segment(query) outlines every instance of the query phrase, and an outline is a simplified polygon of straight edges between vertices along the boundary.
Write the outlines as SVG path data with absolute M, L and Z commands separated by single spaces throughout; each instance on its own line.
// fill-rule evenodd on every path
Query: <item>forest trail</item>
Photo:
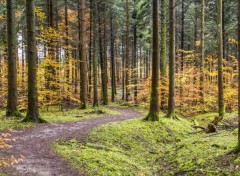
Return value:
M 106 115 L 103 117 L 86 120 L 64 123 L 44 124 L 33 127 L 26 129 L 15 131 L 14 130 L 11 136 L 17 140 L 12 143 L 13 148 L 6 153 L 7 157 L 12 156 L 19 156 L 20 154 L 24 156 L 24 160 L 10 168 L 10 176 L 75 176 L 80 175 L 72 169 L 70 165 L 54 152 L 53 153 L 51 144 L 55 141 L 59 139 L 69 139 L 83 137 L 92 129 L 98 126 L 109 123 L 119 121 L 141 117 L 142 114 L 138 112 L 133 110 L 116 108 L 110 108 L 121 113 L 121 115 Z

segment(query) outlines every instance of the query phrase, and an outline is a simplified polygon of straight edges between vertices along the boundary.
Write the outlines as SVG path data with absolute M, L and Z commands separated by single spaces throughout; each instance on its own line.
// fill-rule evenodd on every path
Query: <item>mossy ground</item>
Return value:
M 46 121 L 50 123 L 60 123 L 74 121 L 87 119 L 100 117 L 104 114 L 120 115 L 119 114 L 121 113 L 118 112 L 105 107 L 94 108 L 90 107 L 87 109 L 83 110 L 77 109 L 79 108 L 69 110 L 67 111 L 59 111 L 57 107 L 53 107 L 46 110 L 47 109 L 42 109 L 40 110 L 41 118 Z M 29 122 L 25 123 L 26 122 L 22 123 L 22 119 L 11 117 L 6 117 L 5 115 L 5 111 L 1 110 L 3 111 L 0 111 L 0 132 L 1 130 L 12 129 L 18 129 L 30 127 L 34 125 L 34 124 Z
M 161 118 L 159 122 L 145 122 L 141 119 L 130 120 L 102 126 L 92 131 L 89 136 L 86 143 L 81 143 L 74 139 L 67 141 L 59 141 L 54 144 L 54 148 L 65 158 L 71 163 L 73 167 L 81 173 L 86 173 L 89 175 L 143 175 L 194 175 L 240 175 L 240 159 L 236 154 L 226 155 L 229 151 L 234 149 L 237 143 L 237 133 L 236 129 L 222 129 L 213 134 L 207 134 L 195 130 L 191 127 L 192 122 L 183 119 L 177 120 Z M 208 117 L 208 122 L 217 114 L 211 113 L 195 117 L 203 125 L 208 124 L 200 120 Z M 235 115 L 228 114 L 227 119 Z

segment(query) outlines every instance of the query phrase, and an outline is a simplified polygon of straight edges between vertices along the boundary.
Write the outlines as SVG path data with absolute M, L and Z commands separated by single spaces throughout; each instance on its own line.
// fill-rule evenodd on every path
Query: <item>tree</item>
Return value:
M 237 150 L 240 151 L 240 0 L 238 0 L 238 143 Z
M 15 11 L 14 7 L 15 1 L 13 0 L 7 0 L 7 41 L 8 47 L 7 51 L 8 57 L 8 90 L 7 105 L 6 116 L 11 116 L 22 117 L 21 113 L 18 110 L 18 104 L 17 85 L 17 65 L 16 67 L 17 56 L 16 52 L 17 50 L 16 46 L 17 42 L 16 32 L 15 17 Z
M 129 56 L 130 50 L 129 51 L 130 46 L 129 35 L 129 4 L 128 0 L 126 0 L 126 8 L 125 6 L 126 14 L 126 38 L 125 43 L 126 41 L 125 50 L 125 68 L 126 66 L 125 71 L 125 76 L 126 76 L 125 80 L 126 92 L 125 99 L 128 103 L 129 99 L 130 91 L 129 84 L 130 86 L 130 60 Z
M 169 56 L 169 90 L 168 107 L 168 112 L 167 117 L 170 118 L 175 118 L 175 0 L 170 0 L 169 3 L 169 20 L 170 26 L 169 33 L 170 37 Z
M 106 52 L 106 48 L 107 47 L 103 48 L 102 25 L 101 16 L 101 12 L 102 8 L 99 6 L 101 5 L 99 1 L 97 4 L 98 18 L 98 32 L 99 46 L 99 50 L 100 62 L 101 70 L 102 88 L 102 104 L 104 105 L 108 105 L 108 94 L 107 90 L 108 88 L 107 83 L 108 79 L 107 68 L 107 60 L 105 50 Z M 104 6 L 104 10 L 105 11 L 105 8 Z M 103 32 L 106 33 L 106 31 Z M 104 11 L 104 13 L 105 16 L 105 13 Z
M 205 53 L 205 0 L 202 0 L 201 3 L 201 49 L 200 58 L 201 56 L 200 61 L 200 91 L 201 103 L 204 104 L 204 69 Z
M 35 25 L 35 0 L 26 0 L 26 10 L 27 30 L 27 50 L 28 70 L 28 102 L 27 113 L 26 118 L 22 121 L 26 122 L 28 121 L 39 122 L 43 122 L 43 121 L 40 117 L 38 107 L 38 103 L 37 82 L 37 60 L 36 55 L 37 57 L 36 48 Z
M 223 79 L 223 43 L 222 26 L 222 7 L 223 9 L 222 2 L 223 2 L 222 0 L 218 0 L 218 41 L 217 39 L 218 43 L 218 99 L 219 115 L 220 117 L 224 116 L 225 112 L 224 103 L 224 96 Z
M 162 86 L 166 87 L 167 85 L 167 49 L 167 1 L 165 0 L 161 0 L 161 46 L 160 59 L 160 64 L 161 80 Z M 167 90 L 163 89 L 161 91 L 161 109 L 165 109 L 164 108 L 167 103 L 167 98 L 166 91 Z
M 138 94 L 138 85 L 137 87 L 138 81 L 138 76 L 137 55 L 137 39 L 138 41 L 137 34 L 137 9 L 135 8 L 132 14 L 132 19 L 134 24 L 133 25 L 133 52 L 132 50 L 133 54 L 132 53 L 133 57 L 133 69 L 132 74 L 133 74 L 134 90 L 134 103 L 137 104 L 138 102 L 137 96 Z M 136 4 L 135 0 L 134 0 L 134 4 Z
M 87 107 L 87 78 L 88 74 L 87 65 L 86 44 L 86 30 L 85 19 L 86 21 L 85 12 L 86 7 L 85 4 L 85 0 L 78 0 L 79 5 L 78 9 L 80 10 L 80 16 L 79 20 L 81 20 L 79 28 L 80 28 L 79 39 L 80 39 L 79 43 L 80 65 L 80 77 L 81 81 L 80 82 L 81 90 L 80 95 L 81 107 L 82 109 L 86 109 Z M 81 11 L 80 9 L 81 6 Z
M 111 80 L 112 92 L 112 96 L 111 98 L 113 103 L 115 101 L 116 85 L 115 67 L 115 56 L 114 52 L 115 46 L 115 42 L 114 27 L 113 21 L 114 19 L 113 15 L 113 11 L 111 8 L 110 15 L 110 27 L 111 33 L 110 31 L 111 49 Z
M 160 54 L 159 47 L 159 21 L 158 10 L 159 0 L 153 0 L 152 3 L 152 21 L 153 19 L 152 26 L 152 35 L 153 39 L 152 48 L 152 86 L 151 91 L 150 110 L 148 115 L 145 119 L 149 121 L 158 121 L 159 119 L 159 63 L 160 57 L 159 59 Z

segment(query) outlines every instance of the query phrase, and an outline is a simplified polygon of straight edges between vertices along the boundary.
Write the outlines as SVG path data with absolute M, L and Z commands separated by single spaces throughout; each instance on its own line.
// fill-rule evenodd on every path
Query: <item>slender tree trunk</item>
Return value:
M 125 40 L 124 42 L 124 37 L 122 34 L 122 100 L 125 100 L 125 55 L 124 50 L 125 52 L 124 46 Z
M 85 0 L 78 0 L 79 5 L 78 9 L 81 10 L 77 13 L 79 13 L 79 20 L 81 20 L 79 24 L 82 26 L 78 28 L 81 28 L 79 35 L 79 43 L 80 65 L 80 89 L 81 87 L 80 95 L 81 107 L 82 109 L 86 109 L 87 107 L 87 80 L 88 76 L 87 63 L 86 42 L 86 21 L 85 12 L 86 8 L 85 4 Z
M 25 117 L 24 121 L 43 122 L 42 121 L 39 116 L 38 103 L 37 82 L 37 60 L 36 55 L 37 57 L 36 47 L 35 26 L 35 0 L 26 0 L 26 8 L 27 28 L 27 50 L 28 70 L 28 105 L 26 119 Z
M 201 55 L 200 66 L 200 94 L 201 100 L 200 100 L 203 105 L 204 103 L 204 77 L 206 76 L 204 76 L 205 54 L 205 38 L 204 40 L 205 36 L 205 0 L 202 0 L 201 3 L 201 7 L 202 5 L 201 10 L 201 50 L 200 57 Z
M 93 44 L 92 45 L 93 39 L 92 41 L 93 30 L 92 25 L 93 27 L 93 9 L 92 11 L 93 5 L 93 0 L 90 0 L 90 19 L 89 24 L 90 22 L 89 26 L 90 24 L 89 31 L 90 31 L 89 38 L 89 58 L 88 56 L 89 60 L 88 58 L 89 62 L 89 73 L 88 71 L 89 79 L 89 96 L 91 99 L 92 85 L 92 61 L 93 63 L 92 58 L 92 51 L 93 53 L 92 49 L 93 50 L 92 46 Z
M 97 13 L 96 13 L 97 11 L 96 2 L 94 2 L 93 15 L 93 107 L 97 107 L 98 105 L 98 70 L 97 72 L 98 65 L 97 48 L 97 24 L 96 26 L 97 22 Z
M 115 100 L 116 84 L 115 68 L 115 56 L 114 52 L 115 46 L 115 38 L 114 34 L 113 19 L 113 11 L 111 11 L 110 14 L 110 20 L 111 36 L 111 68 L 112 76 L 111 80 L 112 90 L 112 96 L 111 98 L 113 103 Z
M 108 105 L 108 65 L 107 48 L 108 44 L 107 43 L 108 39 L 107 41 L 107 13 L 106 2 L 104 2 L 103 5 L 104 18 L 102 19 L 104 19 L 103 23 L 104 29 L 103 34 L 104 48 L 103 46 L 104 50 L 103 49 L 104 57 L 104 79 L 105 77 L 104 82 L 104 88 L 103 101 L 103 105 Z
M 167 1 L 165 0 L 161 0 L 161 36 L 161 50 L 160 56 L 161 61 L 160 64 L 161 78 L 161 82 L 163 87 L 162 91 L 161 89 L 161 109 L 164 109 L 167 103 L 167 96 L 166 91 L 164 88 L 166 88 L 167 84 Z
M 237 150 L 240 151 L 240 0 L 238 0 L 238 143 Z
M 107 83 L 107 68 L 106 59 L 108 58 L 105 58 L 106 54 L 104 54 L 103 44 L 102 35 L 102 28 L 101 17 L 101 13 L 100 4 L 99 3 L 97 4 L 98 8 L 98 27 L 99 49 L 100 61 L 101 71 L 102 87 L 102 101 L 103 105 L 107 105 L 108 104 L 108 100 Z
M 138 80 L 138 73 L 137 56 L 137 22 L 136 24 L 137 16 L 137 12 L 135 8 L 132 15 L 132 17 L 134 22 L 133 27 L 133 49 L 132 53 L 133 57 L 133 69 L 132 73 L 133 73 L 134 91 L 134 103 L 137 104 L 138 104 L 137 96 L 138 94 L 138 86 L 137 88 Z M 135 0 L 134 3 L 136 3 Z
M 218 95 L 219 113 L 219 117 L 224 116 L 225 113 L 224 102 L 223 77 L 223 43 L 222 26 L 222 0 L 218 0 Z
M 159 1 L 160 0 L 153 0 L 152 3 L 152 20 L 153 18 L 152 27 L 152 31 L 153 29 L 152 35 L 153 39 L 152 50 L 152 88 L 151 92 L 150 109 L 148 116 L 147 115 L 146 120 L 152 121 L 156 121 L 159 120 L 159 63 L 160 59 L 159 42 L 159 18 L 158 14 L 159 8 L 158 9 Z
M 69 32 L 68 15 L 68 4 L 67 0 L 64 1 L 64 6 L 65 12 L 64 10 L 65 15 L 63 16 L 65 16 L 64 21 L 65 19 L 65 62 L 66 74 L 67 90 L 67 96 L 66 98 L 67 102 L 67 106 L 69 106 L 70 102 L 70 61 L 69 63 L 70 58 L 69 55 L 70 57 L 69 50 Z
M 176 117 L 175 116 L 175 19 L 175 0 L 169 0 L 169 13 L 170 11 L 169 17 L 170 27 L 169 31 L 170 39 L 169 58 L 169 90 L 168 107 L 168 112 L 167 117 L 172 118 Z
M 16 48 L 17 42 L 16 32 L 15 19 L 15 13 L 14 4 L 15 4 L 14 0 L 7 0 L 7 43 L 8 47 L 7 51 L 8 57 L 8 96 L 7 103 L 6 116 L 11 116 L 22 117 L 22 116 L 18 110 L 17 106 L 18 106 L 17 84 L 17 58 Z
M 126 79 L 125 77 L 126 91 L 125 99 L 128 103 L 129 100 L 130 92 L 129 84 L 130 86 L 130 60 L 129 55 L 130 51 L 129 36 L 129 5 L 128 0 L 126 0 L 126 10 L 125 8 L 126 12 L 126 42 L 125 51 L 126 49 L 125 54 L 126 54 L 125 59 L 126 63 L 125 64 L 126 69 L 125 67 L 126 74 L 125 72 Z

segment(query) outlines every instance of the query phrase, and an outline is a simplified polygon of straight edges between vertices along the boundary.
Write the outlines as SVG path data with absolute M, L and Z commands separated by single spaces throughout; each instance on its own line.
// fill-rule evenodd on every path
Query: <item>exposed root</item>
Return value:
M 144 119 L 144 121 L 159 121 L 159 114 L 157 113 L 149 113 Z
M 175 120 L 180 120 L 176 114 L 175 113 L 172 113 L 168 114 L 164 117 L 167 118 Z
M 192 126 L 193 128 L 198 129 L 202 129 L 204 132 L 209 133 L 215 133 L 217 132 L 217 128 L 218 124 L 222 121 L 223 117 L 224 116 L 216 116 L 213 121 L 208 124 L 207 127 L 200 126 L 198 125 Z

